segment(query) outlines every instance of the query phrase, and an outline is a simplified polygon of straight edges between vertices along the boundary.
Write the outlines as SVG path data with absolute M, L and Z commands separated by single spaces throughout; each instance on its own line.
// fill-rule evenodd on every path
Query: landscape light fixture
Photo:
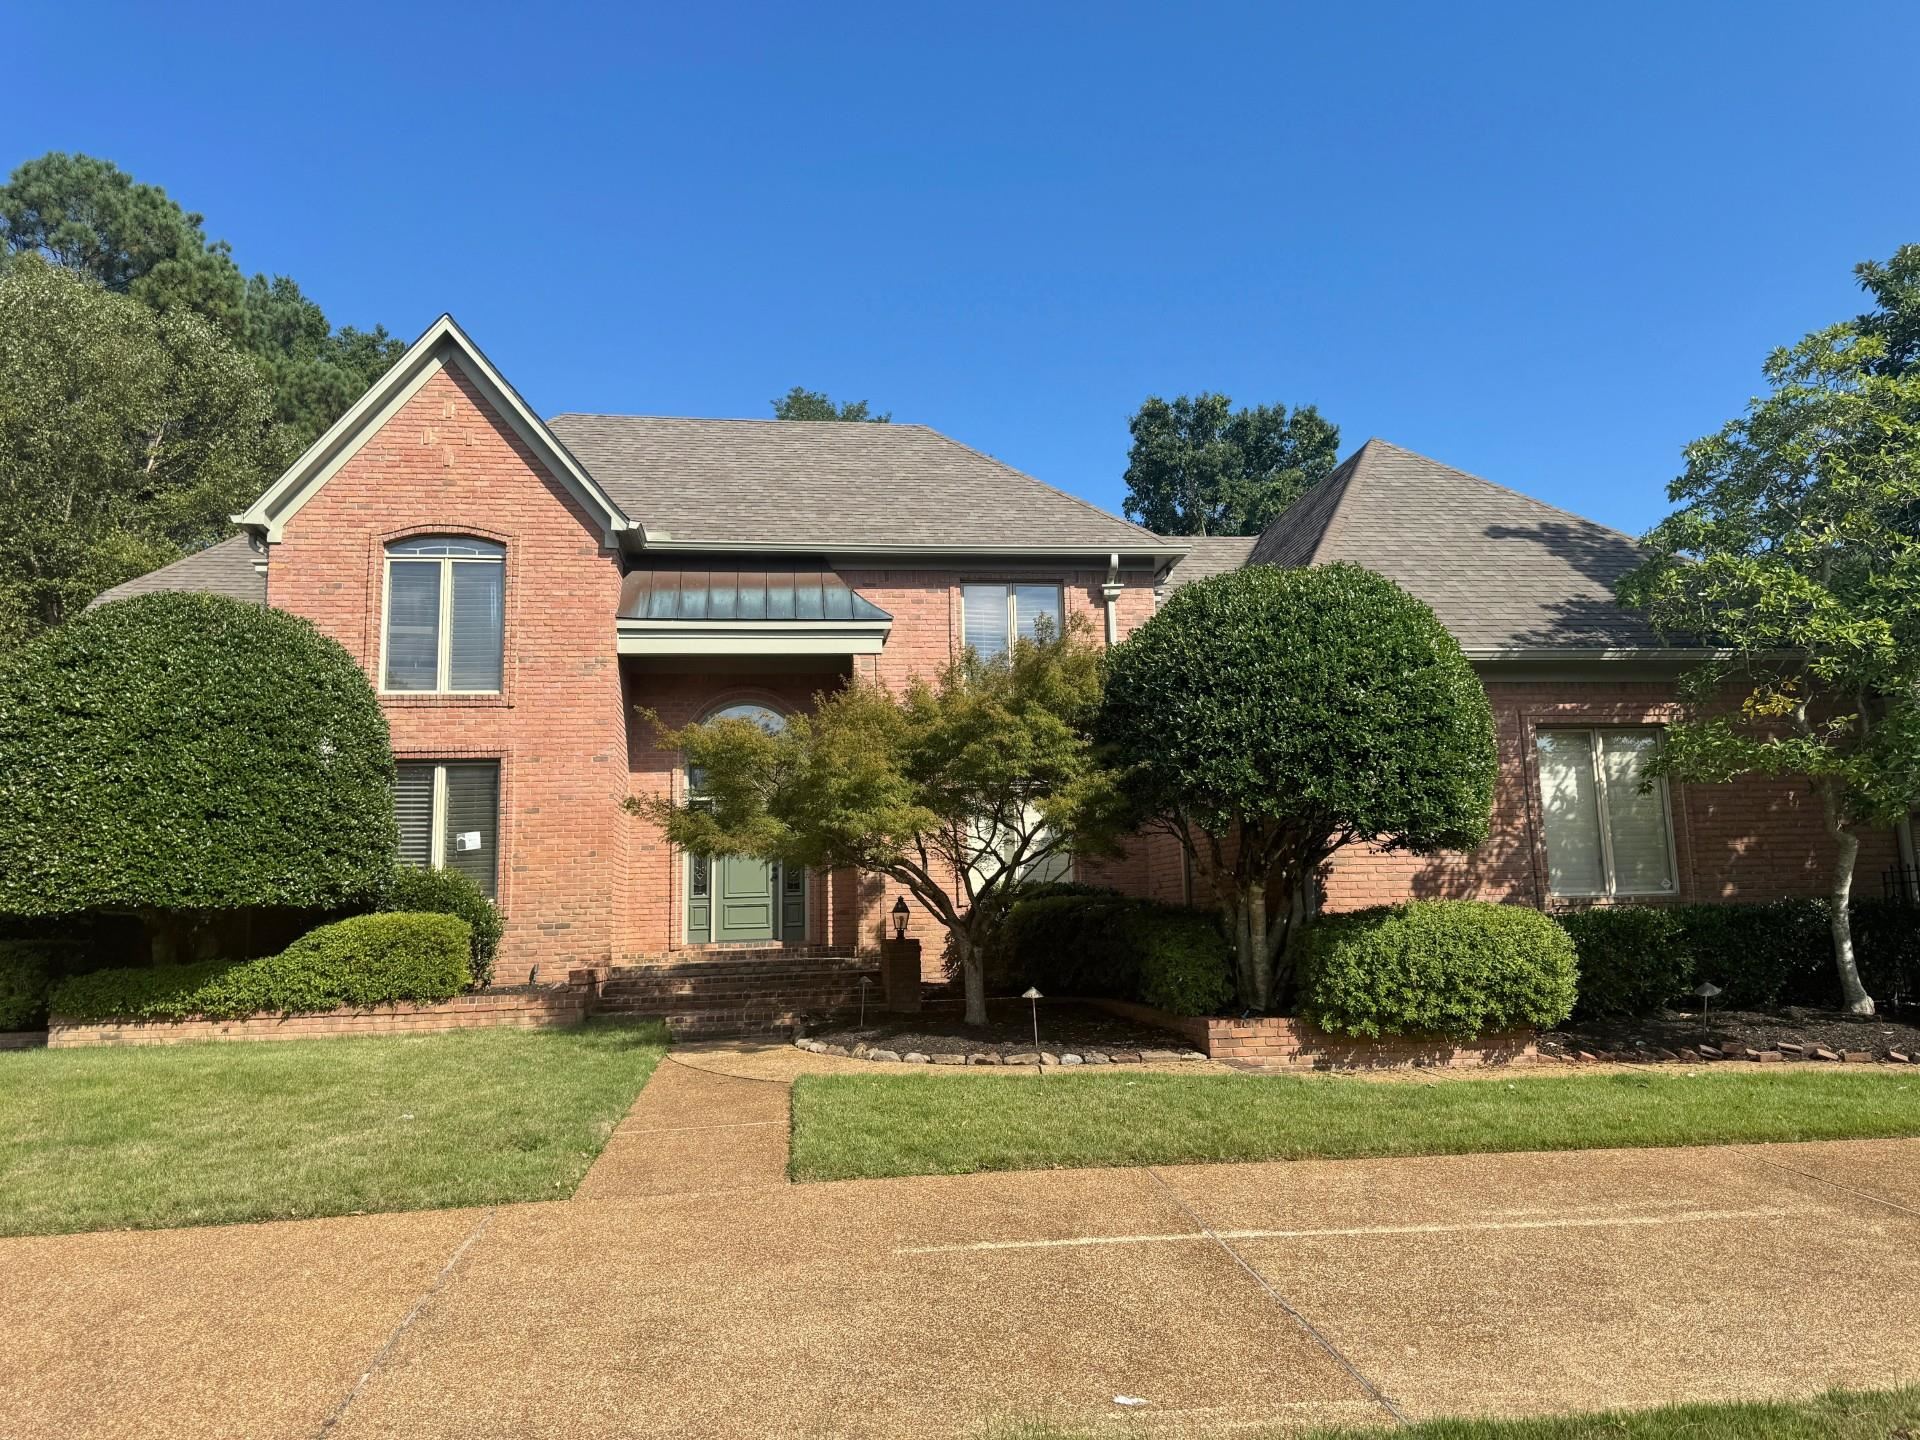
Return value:
M 1723 993 L 1722 988 L 1709 981 L 1703 981 L 1693 992 L 1701 998 L 1702 1004 L 1702 1018 L 1705 1018 L 1710 1008 L 1710 999 Z
M 909 916 L 909 907 L 903 895 L 897 898 L 891 909 L 895 940 L 905 940 Z
M 1037 1055 L 1039 1049 L 1039 1042 L 1037 1018 L 1037 1001 L 1043 997 L 1036 987 L 1030 986 L 1021 997 L 1029 1000 L 1033 1018 L 1034 1049 Z

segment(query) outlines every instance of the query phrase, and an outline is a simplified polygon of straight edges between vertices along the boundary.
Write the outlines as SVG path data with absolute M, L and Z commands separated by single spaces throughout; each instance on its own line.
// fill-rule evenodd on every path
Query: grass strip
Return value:
M 792 1175 L 810 1181 L 1002 1170 L 1776 1142 L 1920 1135 L 1920 1072 L 1875 1069 L 1735 1072 L 1662 1067 L 1615 1074 L 1538 1076 L 1415 1084 L 1336 1077 L 1102 1072 L 1009 1076 L 803 1076 L 795 1086 Z

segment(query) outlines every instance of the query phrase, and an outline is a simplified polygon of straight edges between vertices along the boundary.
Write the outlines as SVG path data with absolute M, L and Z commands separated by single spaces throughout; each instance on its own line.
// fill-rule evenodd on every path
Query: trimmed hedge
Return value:
M 452 999 L 471 982 L 471 929 L 463 919 L 449 915 L 396 912 L 357 916 L 309 932 L 277 955 L 243 963 L 219 962 L 100 971 L 66 980 L 55 988 L 49 1004 L 54 1015 L 74 1021 L 233 1019 L 259 1014 L 299 1014 L 411 1001 Z
M 1670 907 L 1627 906 L 1597 908 L 1558 916 L 1574 944 L 1578 961 L 1578 992 L 1574 1015 L 1579 1019 L 1652 1013 L 1670 1004 L 1694 984 L 1694 960 L 1686 945 L 1682 916 Z
M 498 945 L 503 932 L 499 910 L 470 877 L 449 869 L 398 867 L 389 882 L 380 907 L 383 912 L 435 913 L 456 916 L 468 922 L 472 937 L 471 969 L 473 989 L 485 988 L 492 980 Z
M 1032 985 L 1049 995 L 1135 1000 L 1179 1015 L 1215 1014 L 1232 999 L 1230 955 L 1216 917 L 1208 912 L 1105 893 L 1064 893 L 1019 901 L 1008 914 L 997 943 L 1016 987 Z
M 1373 1038 L 1404 1034 L 1434 1034 L 1466 1039 L 1488 1032 L 1557 1024 L 1568 1017 L 1575 999 L 1576 964 L 1574 946 L 1566 931 L 1543 912 L 1528 907 L 1463 901 L 1416 901 L 1323 917 L 1305 932 L 1299 970 L 1300 1012 L 1328 1032 Z
M 1828 906 L 1824 900 L 1808 898 L 1749 904 L 1703 904 L 1609 907 L 1563 914 L 1558 919 L 1575 941 L 1580 967 L 1579 1017 L 1644 1014 L 1668 1007 L 1697 1007 L 1692 988 L 1703 980 L 1722 987 L 1715 1007 L 1766 1011 L 1790 1004 L 1826 1008 L 1838 1004 L 1838 983 L 1832 957 Z M 1920 909 L 1882 900 L 1865 900 L 1851 906 L 1856 957 L 1865 986 L 1881 1005 L 1910 1006 L 1920 999 Z

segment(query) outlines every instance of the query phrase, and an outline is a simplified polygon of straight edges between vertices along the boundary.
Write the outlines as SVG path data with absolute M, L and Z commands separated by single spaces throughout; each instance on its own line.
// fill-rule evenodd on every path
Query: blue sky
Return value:
M 1658 519 L 1681 446 L 1739 411 L 1768 348 L 1860 309 L 1850 267 L 1920 237 L 1908 62 L 1920 40 L 1920 8 L 1910 4 L 921 6 L 548 3 L 536 6 L 14 6 L 2 162 L 63 148 L 107 156 L 205 215 L 245 269 L 291 273 L 337 323 L 382 324 L 408 337 L 451 309 L 538 410 L 765 416 L 770 398 L 799 382 L 930 425 L 1117 510 L 1130 415 L 1144 396 L 1216 388 L 1246 402 L 1315 403 L 1342 428 L 1344 452 L 1372 433 L 1632 531 Z

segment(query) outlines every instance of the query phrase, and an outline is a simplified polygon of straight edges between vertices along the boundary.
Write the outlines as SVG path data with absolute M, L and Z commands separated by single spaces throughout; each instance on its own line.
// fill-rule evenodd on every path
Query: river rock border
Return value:
M 1011 1048 L 962 1053 L 901 1052 L 860 1043 L 850 1047 L 800 1035 L 793 1044 L 803 1051 L 843 1058 L 915 1065 L 1076 1067 L 1192 1061 L 1203 1061 L 1209 1057 L 1196 1050 L 1091 1048 L 1059 1053 Z

